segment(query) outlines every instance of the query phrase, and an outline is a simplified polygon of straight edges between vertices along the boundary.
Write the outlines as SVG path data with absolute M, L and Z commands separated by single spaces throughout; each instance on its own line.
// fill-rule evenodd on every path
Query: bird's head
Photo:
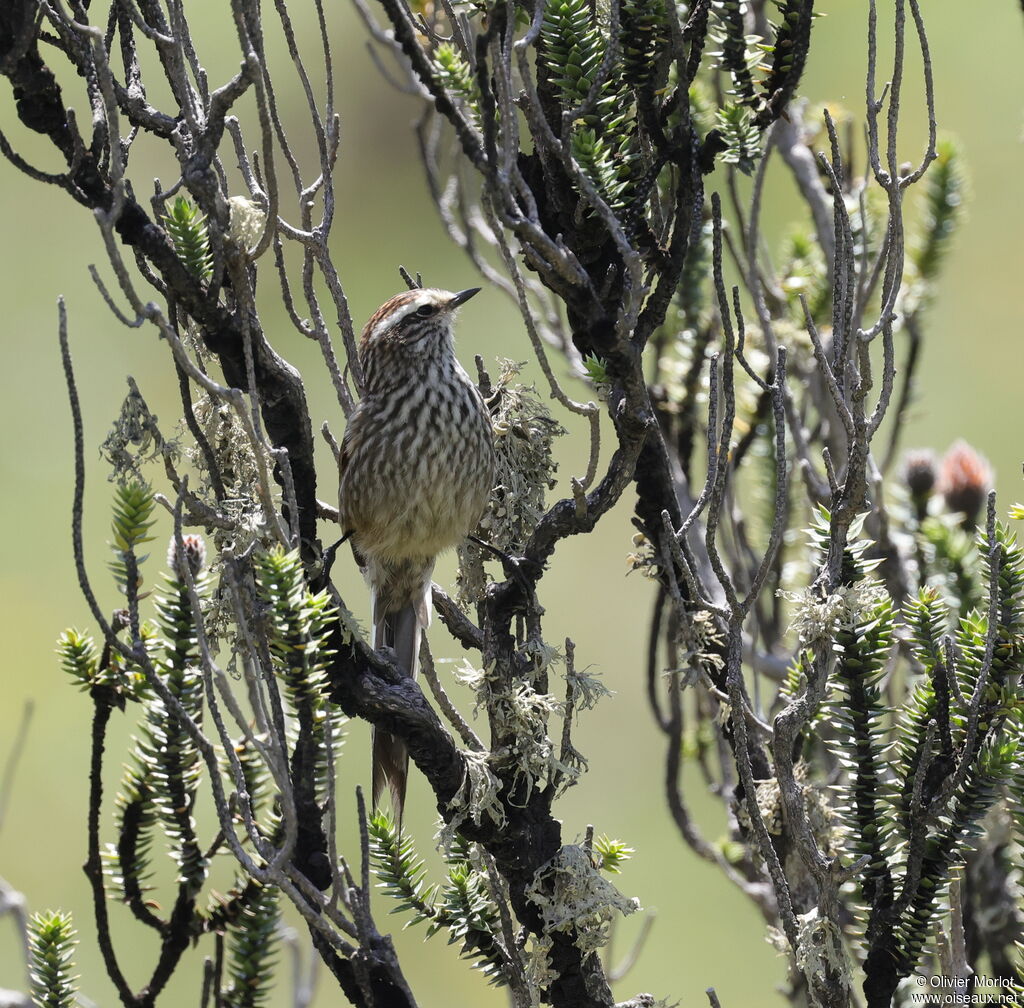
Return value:
M 396 295 L 384 303 L 373 315 L 363 331 L 361 342 L 361 356 L 388 350 L 403 351 L 416 356 L 430 356 L 451 347 L 452 326 L 457 309 L 478 292 L 480 288 L 472 288 L 455 293 L 438 289 L 420 288 L 405 291 Z

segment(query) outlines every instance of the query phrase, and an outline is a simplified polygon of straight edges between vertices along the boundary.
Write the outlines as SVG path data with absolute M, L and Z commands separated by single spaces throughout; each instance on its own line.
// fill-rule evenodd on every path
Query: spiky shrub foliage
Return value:
M 595 838 L 593 846 L 599 869 L 605 871 L 616 874 L 620 872 L 620 866 L 632 857 L 635 851 L 623 841 L 603 835 Z
M 571 108 L 584 102 L 593 86 L 605 54 L 605 40 L 593 16 L 591 5 L 585 0 L 556 0 L 547 6 L 541 28 L 542 60 L 549 73 L 551 83 L 556 86 L 567 106 Z M 594 118 L 598 118 L 599 109 L 595 109 Z
M 941 138 L 937 144 L 937 157 L 925 179 L 925 206 L 919 233 L 910 257 L 922 280 L 929 284 L 937 278 L 962 213 L 966 187 L 966 179 L 959 145 L 952 138 Z
M 615 210 L 622 210 L 630 203 L 636 140 L 634 101 L 629 92 L 629 81 L 639 79 L 637 65 L 643 51 L 653 58 L 657 33 L 653 23 L 658 17 L 652 4 L 634 6 L 634 25 L 640 33 L 629 46 L 625 62 L 620 48 L 609 51 L 608 25 L 602 24 L 587 0 L 554 0 L 546 9 L 542 24 L 539 64 L 547 75 L 549 85 L 557 94 L 564 111 L 575 114 L 570 146 L 576 162 L 607 204 Z M 647 63 L 648 76 L 653 64 Z
M 163 219 L 167 231 L 172 241 L 179 258 L 191 274 L 202 280 L 211 279 L 213 270 L 213 261 L 210 247 L 209 230 L 205 215 L 183 196 L 178 196 L 170 210 Z
M 136 920 L 160 934 L 164 956 L 181 955 L 201 934 L 214 932 L 226 935 L 225 983 L 219 997 L 224 1005 L 255 1007 L 267 1002 L 275 963 L 280 891 L 257 883 L 241 870 L 228 892 L 208 892 L 204 907 L 199 904 L 209 873 L 209 854 L 223 845 L 224 839 L 200 841 L 194 810 L 208 769 L 189 727 L 202 725 L 206 698 L 203 668 L 210 656 L 204 653 L 199 621 L 211 598 L 211 577 L 205 565 L 205 544 L 198 535 L 172 539 L 159 589 L 149 597 L 154 619 L 139 626 L 143 656 L 126 659 L 111 640 L 101 653 L 89 634 L 67 629 L 57 643 L 61 664 L 75 683 L 90 691 L 99 716 L 116 707 L 139 710 L 132 756 L 125 769 L 115 803 L 116 841 L 99 849 L 109 898 L 125 903 Z M 312 713 L 312 729 L 305 737 L 319 752 L 320 779 L 310 774 L 310 784 L 322 787 L 325 710 L 321 666 L 328 653 L 325 642 L 333 616 L 325 595 L 314 595 L 305 588 L 295 556 L 279 551 L 259 559 L 257 583 L 268 619 L 268 645 L 293 707 Z M 234 765 L 222 753 L 220 773 L 235 786 L 238 803 L 246 796 L 248 808 L 231 806 L 241 821 L 244 811 L 269 843 L 278 840 L 280 816 L 266 765 L 252 741 L 234 743 Z M 115 574 L 139 570 L 138 545 L 150 539 L 152 495 L 141 483 L 119 487 L 115 493 L 114 548 L 121 562 Z M 160 865 L 168 854 L 176 866 L 173 908 L 166 918 L 151 894 L 161 880 Z M 46 956 L 40 951 L 40 973 L 55 990 L 61 933 L 53 926 Z M 113 621 L 115 636 L 133 621 L 125 612 Z M 94 746 L 106 744 L 97 732 L 94 720 Z M 141 597 L 134 591 L 129 602 L 139 606 Z M 240 767 L 242 787 L 231 771 Z M 242 828 L 238 840 L 249 843 Z
M 812 0 L 772 0 L 779 11 L 778 25 L 774 25 L 774 40 L 760 45 L 766 57 L 771 56 L 770 64 L 761 85 L 760 102 L 763 108 L 758 117 L 763 118 L 770 105 L 781 107 L 792 97 L 799 83 L 809 48 L 811 28 L 814 16 Z
M 177 710 L 168 706 L 159 694 L 148 690 L 142 702 L 142 721 L 138 732 L 134 763 L 126 771 L 118 801 L 122 841 L 116 857 L 111 857 L 111 868 L 126 897 L 132 897 L 148 873 L 148 851 L 151 841 L 150 829 L 159 822 L 169 842 L 180 882 L 198 889 L 206 878 L 208 863 L 197 842 L 193 812 L 203 768 L 199 751 Z M 176 559 L 179 547 L 172 544 L 170 555 L 172 571 L 163 576 L 163 587 L 156 599 L 156 633 L 148 643 L 147 651 L 162 681 L 188 717 L 198 724 L 202 720 L 204 689 L 192 600 L 181 563 Z M 198 599 L 207 591 L 206 575 L 197 568 L 192 580 Z
M 280 546 L 258 555 L 255 560 L 255 576 L 259 597 L 266 606 L 267 638 L 275 664 L 289 695 L 295 704 L 306 702 L 323 703 L 326 689 L 325 663 L 331 652 L 326 648 L 328 632 L 336 617 L 326 591 L 314 594 L 307 587 L 300 557 L 297 550 L 287 552 Z
M 643 89 L 654 81 L 657 68 L 657 62 L 667 43 L 668 21 L 665 0 L 625 0 L 620 5 L 620 11 L 623 79 L 632 88 Z
M 593 183 L 598 192 L 612 209 L 621 210 L 625 204 L 625 197 L 628 187 L 628 178 L 622 178 L 612 150 L 609 145 L 593 128 L 581 127 L 572 136 L 572 147 L 573 155 L 586 175 Z
M 716 113 L 716 124 L 726 145 L 721 157 L 724 162 L 735 165 L 739 170 L 749 174 L 760 156 L 760 134 L 750 110 L 741 104 L 728 103 L 722 106 Z
M 254 568 L 257 593 L 265 608 L 266 634 L 275 672 L 283 682 L 285 695 L 296 718 L 296 728 L 293 736 L 298 764 L 302 766 L 298 788 L 310 787 L 308 798 L 321 801 L 327 790 L 327 736 L 335 737 L 341 725 L 336 710 L 327 700 L 326 664 L 332 653 L 328 645 L 330 630 L 337 618 L 327 592 L 312 593 L 307 586 L 299 553 L 277 547 L 256 556 Z
M 39 1008 L 73 1008 L 77 1004 L 76 977 L 72 975 L 74 947 L 77 943 L 70 914 L 58 911 L 33 914 L 29 922 L 28 936 L 29 944 L 29 973 L 33 1003 Z
M 57 649 L 62 668 L 83 689 L 88 689 L 100 683 L 102 672 L 99 667 L 99 655 L 92 637 L 73 628 L 69 628 L 62 633 L 58 640 Z
M 459 100 L 469 109 L 475 120 L 479 121 L 480 110 L 479 105 L 480 92 L 472 68 L 455 45 L 449 42 L 443 42 L 435 51 L 433 57 L 438 81 L 447 91 Z
M 280 917 L 279 892 L 273 887 L 253 886 L 240 903 L 240 912 L 227 929 L 227 943 L 226 970 L 229 981 L 221 993 L 221 1003 L 227 1008 L 258 1008 L 267 1002 L 271 993 L 273 976 L 277 965 L 276 950 Z
M 449 944 L 461 943 L 460 954 L 486 975 L 491 984 L 505 985 L 498 937 L 501 933 L 499 910 L 490 892 L 486 874 L 472 862 L 469 845 L 459 838 L 451 849 L 443 854 L 448 873 L 443 883 L 427 883 L 426 867 L 416 851 L 411 836 L 399 832 L 386 814 L 376 811 L 369 821 L 371 865 L 380 887 L 395 903 L 392 913 L 411 912 L 405 927 L 426 922 L 426 938 L 443 930 L 447 933 Z
M 982 609 L 996 614 L 993 627 L 983 612 L 960 617 L 954 643 L 949 633 L 953 614 L 935 588 L 924 587 L 897 618 L 887 598 L 848 632 L 839 632 L 836 639 L 837 710 L 829 722 L 835 733 L 833 745 L 845 770 L 843 815 L 848 828 L 846 844 L 850 858 L 868 856 L 857 883 L 867 915 L 865 935 L 866 956 L 886 956 L 901 978 L 914 970 L 934 933 L 934 920 L 945 911 L 944 894 L 952 870 L 964 860 L 981 829 L 981 822 L 1004 788 L 1019 778 L 1022 769 L 1017 714 L 1021 635 L 1024 628 L 1024 556 L 1009 530 L 997 525 L 994 543 L 978 542 L 987 574 L 995 563 L 998 575 Z M 916 677 L 892 718 L 883 704 L 879 683 L 891 663 L 891 643 L 896 634 L 905 641 Z
M 790 311 L 795 315 L 802 310 L 801 297 L 805 300 L 812 318 L 819 323 L 831 318 L 831 297 L 825 269 L 824 258 L 820 248 L 808 230 L 795 227 L 787 236 L 783 244 L 781 269 L 783 278 L 783 289 L 789 302 Z
M 115 494 L 111 548 L 115 554 L 110 566 L 116 581 L 123 592 L 128 593 L 129 565 L 135 570 L 138 579 L 138 567 L 147 559 L 147 555 L 139 556 L 137 552 L 139 546 L 152 540 L 148 532 L 155 522 L 152 516 L 155 506 L 155 501 L 152 490 L 143 482 L 132 480 L 115 486 Z
M 975 541 L 961 526 L 948 515 L 926 517 L 917 530 L 921 566 L 920 575 L 922 583 L 932 587 L 941 592 L 947 604 L 964 615 L 981 606 L 984 592 L 981 575 L 980 560 Z
M 879 685 L 891 652 L 894 622 L 892 602 L 886 597 L 863 615 L 853 627 L 840 629 L 836 636 L 836 679 L 839 697 L 833 718 L 843 740 L 841 759 L 848 773 L 843 803 L 840 807 L 851 843 L 858 856 L 870 858 L 860 879 L 864 900 L 869 906 L 875 898 L 884 873 L 885 861 L 882 811 L 880 805 L 882 773 L 880 754 L 884 744 L 886 712 Z
M 721 47 L 716 54 L 721 68 L 729 74 L 732 80 L 731 92 L 740 104 L 752 104 L 755 96 L 754 72 L 761 63 L 762 52 L 751 44 L 754 40 L 747 37 L 745 27 L 746 0 L 713 0 L 711 7 L 717 24 L 711 38 Z

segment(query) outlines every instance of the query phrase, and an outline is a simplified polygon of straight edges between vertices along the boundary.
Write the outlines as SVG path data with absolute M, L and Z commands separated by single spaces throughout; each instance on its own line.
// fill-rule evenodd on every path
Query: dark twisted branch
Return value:
M 11 83 L 19 118 L 27 128 L 48 137 L 63 157 L 69 170 L 60 178 L 62 186 L 89 209 L 109 212 L 114 204 L 113 184 L 66 115 L 59 84 L 39 53 L 35 4 L 29 0 L 12 0 L 0 9 L 0 71 Z M 211 298 L 201 282 L 184 267 L 166 234 L 130 195 L 126 195 L 115 228 L 120 240 L 151 265 L 165 286 L 169 297 L 201 326 L 204 342 L 217 357 L 227 381 L 233 387 L 250 391 L 246 374 L 244 329 L 240 317 Z M 273 350 L 261 331 L 253 331 L 253 368 L 264 422 L 272 445 L 288 451 L 298 506 L 298 525 L 305 559 L 312 560 L 320 553 L 316 535 L 316 476 L 313 460 L 313 436 L 301 375 Z M 225 110 L 244 82 L 244 69 L 217 104 Z M 200 178 L 209 170 L 205 153 L 191 166 Z M 205 140 L 212 143 L 218 134 L 212 123 Z

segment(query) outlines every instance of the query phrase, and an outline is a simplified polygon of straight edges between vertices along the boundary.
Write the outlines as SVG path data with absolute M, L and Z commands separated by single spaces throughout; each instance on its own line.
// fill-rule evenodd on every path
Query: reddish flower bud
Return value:
M 962 523 L 965 528 L 973 528 L 984 506 L 993 481 L 992 471 L 988 461 L 963 440 L 958 440 L 948 450 L 942 461 L 939 479 L 939 490 L 943 495 L 947 508 L 964 516 Z
M 197 576 L 205 563 L 206 555 L 206 548 L 203 538 L 196 534 L 187 534 L 182 536 L 180 547 L 172 536 L 168 548 L 167 564 L 181 582 L 186 581 L 183 564 L 187 564 L 193 578 Z

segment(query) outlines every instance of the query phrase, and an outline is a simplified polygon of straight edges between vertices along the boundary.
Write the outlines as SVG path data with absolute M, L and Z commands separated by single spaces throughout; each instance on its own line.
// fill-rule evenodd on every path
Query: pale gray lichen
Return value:
M 254 201 L 242 196 L 235 196 L 228 199 L 229 213 L 228 237 L 247 255 L 258 243 L 266 226 L 267 216 L 266 210 Z
M 546 491 L 554 487 L 557 466 L 552 456 L 552 446 L 555 439 L 566 432 L 553 417 L 533 386 L 526 386 L 515 382 L 523 365 L 507 360 L 499 360 L 500 371 L 491 400 L 496 461 L 495 484 L 488 508 L 480 524 L 489 542 L 501 550 L 514 553 L 522 548 L 544 513 Z
M 607 688 L 601 680 L 598 674 L 591 672 L 587 669 L 579 670 L 573 670 L 564 674 L 568 690 L 573 694 L 576 710 L 592 710 L 602 698 L 613 695 L 613 691 Z
M 839 586 L 832 594 L 822 597 L 813 586 L 797 592 L 779 590 L 778 595 L 792 604 L 794 608 L 788 632 L 795 632 L 802 646 L 824 654 L 830 651 L 838 630 L 853 630 L 862 619 L 888 597 L 883 585 L 872 580 L 866 579 L 855 583 Z
M 499 797 L 501 783 L 488 765 L 490 754 L 487 750 L 475 751 L 463 751 L 464 773 L 461 786 L 446 806 L 454 815 L 443 825 L 438 838 L 438 846 L 449 852 L 458 840 L 458 827 L 468 819 L 479 827 L 485 814 L 500 828 L 505 826 L 506 816 Z
M 486 709 L 490 694 L 490 676 L 487 669 L 477 669 L 469 660 L 464 658 L 461 665 L 454 669 L 453 673 L 456 680 L 471 690 L 475 697 L 473 712 L 475 718 L 482 706 Z
M 129 391 L 123 402 L 118 416 L 100 447 L 100 453 L 111 465 L 110 481 L 120 483 L 135 480 L 144 481 L 141 470 L 142 464 L 166 453 L 174 460 L 181 452 L 177 441 L 165 441 L 160 433 L 156 417 L 152 414 L 133 379 L 128 377 Z
M 828 917 L 822 917 L 816 906 L 806 913 L 798 916 L 797 946 L 794 951 L 797 964 L 807 978 L 815 978 L 820 982 L 826 977 L 831 978 L 832 983 L 845 981 L 846 988 L 850 987 L 850 963 L 846 953 L 843 933 L 840 927 Z
M 709 674 L 720 671 L 724 666 L 724 661 L 720 653 L 723 643 L 722 633 L 718 627 L 713 614 L 706 610 L 700 609 L 684 615 L 689 618 L 677 620 L 676 637 L 676 644 L 680 652 L 679 658 L 681 666 L 688 667 L 700 674 Z M 683 686 L 691 684 L 691 680 L 684 680 Z
M 538 936 L 531 936 L 524 951 L 525 977 L 531 999 L 531 1008 L 539 1008 L 542 1002 L 542 995 L 560 975 L 552 968 L 550 952 L 553 946 L 553 940 L 549 934 Z
M 577 763 L 561 763 L 546 729 L 551 715 L 564 716 L 565 703 L 550 693 L 539 691 L 529 682 L 519 682 L 507 691 L 496 691 L 494 678 L 489 670 L 478 670 L 466 660 L 455 672 L 455 677 L 475 693 L 474 717 L 483 708 L 488 712 L 494 736 L 504 741 L 491 752 L 490 765 L 501 772 L 511 771 L 516 784 L 525 783 L 527 797 L 539 780 L 548 779 L 557 774 L 567 775 L 574 781 L 582 770 Z M 547 669 L 547 663 L 562 659 L 557 650 L 547 645 L 534 649 L 535 677 Z
M 478 534 L 492 546 L 506 554 L 519 555 L 545 511 L 545 493 L 554 487 L 557 467 L 552 454 L 553 440 L 567 432 L 553 417 L 533 385 L 525 386 L 515 381 L 523 365 L 499 358 L 499 375 L 487 402 L 491 414 L 496 464 L 493 487 L 487 509 L 479 522 Z M 459 570 L 456 586 L 456 601 L 465 608 L 483 599 L 487 581 L 482 560 L 487 556 L 477 544 L 467 541 L 458 547 Z
M 192 436 L 182 437 L 185 458 L 196 469 L 197 479 L 190 484 L 190 490 L 229 522 L 228 526 L 217 525 L 206 529 L 212 547 L 210 565 L 214 571 L 220 570 L 227 559 L 246 555 L 255 550 L 270 548 L 276 543 L 263 503 L 258 495 L 259 465 L 253 446 L 235 412 L 229 405 L 204 395 L 193 404 L 193 414 L 209 445 L 224 492 L 224 499 L 217 499 L 206 455 Z M 238 677 L 236 654 L 238 649 L 239 617 L 259 611 L 259 605 L 252 584 L 243 578 L 232 591 L 217 591 L 202 600 L 205 629 L 214 649 L 224 646 L 230 651 L 229 668 Z M 268 457 L 263 463 L 267 472 L 273 468 L 273 462 Z M 184 420 L 179 425 L 184 435 Z
M 584 957 L 596 952 L 609 942 L 612 921 L 617 913 L 628 915 L 640 909 L 639 900 L 622 895 L 614 885 L 600 875 L 589 853 L 579 845 L 564 845 L 549 862 L 537 870 L 526 895 L 538 908 L 542 916 L 544 932 L 575 932 L 573 940 Z
M 563 662 L 562 652 L 556 647 L 538 637 L 530 637 L 520 648 L 521 653 L 529 656 L 533 664 L 532 672 L 534 682 L 554 665 Z
M 807 780 L 809 765 L 805 762 L 799 762 L 794 766 L 793 771 L 809 826 L 822 852 L 828 856 L 836 851 L 839 827 L 835 813 L 824 789 L 820 786 Z M 782 836 L 784 824 L 784 812 L 781 789 L 775 777 L 755 782 L 755 798 L 761 818 L 770 835 Z M 752 824 L 744 802 L 737 810 L 737 819 L 744 828 L 752 830 Z
M 511 770 L 517 786 L 525 782 L 527 799 L 538 781 L 550 778 L 558 773 L 578 775 L 578 768 L 562 764 L 557 758 L 554 745 L 547 732 L 547 725 L 551 715 L 564 715 L 564 703 L 552 694 L 538 692 L 529 683 L 521 682 L 509 692 L 494 696 L 488 708 L 496 736 L 504 742 L 493 751 L 492 761 L 495 766 L 505 771 Z
M 633 551 L 626 556 L 628 569 L 627 573 L 638 571 L 646 579 L 657 580 L 660 574 L 660 567 L 654 546 L 645 534 L 637 531 L 632 538 Z
M 218 552 L 238 556 L 256 547 L 268 548 L 276 542 L 263 504 L 257 492 L 260 482 L 260 464 L 253 445 L 233 409 L 223 402 L 204 395 L 194 404 L 193 412 L 210 446 L 226 496 L 223 501 L 216 501 L 206 455 L 197 444 L 190 442 L 185 455 L 199 472 L 199 484 L 196 494 L 231 520 L 231 529 L 217 528 L 211 531 Z M 267 472 L 273 469 L 273 460 L 268 457 L 263 460 L 263 467 Z
M 773 778 L 755 783 L 755 797 L 762 821 L 770 835 L 781 836 L 783 829 L 783 812 L 781 792 L 777 779 Z

